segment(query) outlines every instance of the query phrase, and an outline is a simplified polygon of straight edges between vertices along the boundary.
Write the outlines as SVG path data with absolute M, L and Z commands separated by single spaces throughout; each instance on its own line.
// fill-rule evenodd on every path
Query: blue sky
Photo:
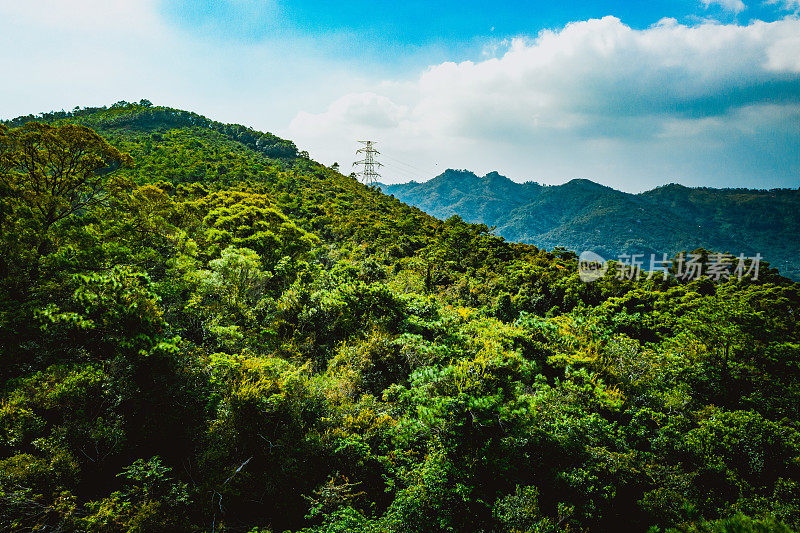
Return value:
M 688 23 L 711 17 L 720 22 L 746 22 L 752 19 L 771 21 L 781 18 L 790 10 L 782 9 L 776 4 L 752 3 L 740 12 L 733 1 L 707 4 L 690 0 L 650 0 L 646 2 L 598 0 L 579 2 L 527 1 L 509 0 L 501 2 L 487 2 L 483 0 L 450 0 L 444 1 L 414 0 L 383 2 L 356 0 L 345 2 L 323 2 L 303 0 L 272 2 L 254 2 L 238 0 L 168 0 L 160 4 L 160 11 L 173 23 L 190 31 L 198 31 L 208 36 L 255 41 L 268 39 L 277 31 L 315 36 L 341 32 L 348 34 L 351 54 L 373 49 L 401 54 L 418 47 L 438 46 L 455 54 L 478 39 L 490 37 L 502 38 L 525 34 L 534 34 L 543 29 L 561 27 L 570 22 L 615 15 L 632 28 L 645 29 L 666 16 Z
M 534 36 L 541 30 L 562 28 L 568 23 L 613 15 L 632 28 L 644 29 L 666 17 L 690 24 L 710 19 L 722 23 L 746 23 L 751 20 L 775 21 L 797 10 L 796 5 L 778 0 L 774 3 L 754 2 L 746 5 L 738 0 L 723 0 L 705 4 L 700 0 L 674 0 L 622 1 L 596 0 L 580 2 L 527 1 L 511 0 L 500 2 L 470 0 L 379 2 L 360 0 L 341 2 L 323 2 L 306 0 L 262 1 L 238 0 L 167 0 L 159 3 L 159 10 L 165 19 L 187 33 L 217 41 L 251 43 L 269 42 L 290 47 L 313 40 L 315 54 L 339 61 L 354 61 L 374 72 L 390 75 L 421 68 L 437 62 L 480 58 L 487 45 L 522 35 Z
M 425 180 L 448 167 L 465 168 L 481 173 L 497 170 L 513 179 L 557 184 L 579 176 L 635 192 L 669 182 L 708 186 L 799 187 L 800 175 L 800 0 L 685 0 L 558 2 L 481 1 L 323 2 L 280 0 L 119 0 L 112 2 L 97 0 L 0 0 L 0 66 L 13 80 L 0 85 L 0 117 L 147 98 L 158 104 L 190 109 L 219 120 L 241 123 L 291 138 L 320 161 L 350 167 L 358 139 L 374 138 L 384 153 L 384 181 Z

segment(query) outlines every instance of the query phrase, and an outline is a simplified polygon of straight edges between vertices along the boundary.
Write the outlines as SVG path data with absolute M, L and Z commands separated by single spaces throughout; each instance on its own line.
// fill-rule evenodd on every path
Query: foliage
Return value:
M 768 267 L 759 280 L 618 280 L 611 273 L 589 285 L 579 280 L 575 254 L 504 241 L 484 225 L 467 223 L 456 215 L 441 221 L 307 158 L 288 140 L 143 101 L 14 119 L 0 128 L 0 529 L 12 531 L 303 531 L 307 532 L 448 531 L 787 531 L 800 529 L 800 327 L 800 286 Z M 647 194 L 678 203 L 683 196 L 666 190 Z M 708 203 L 710 194 L 694 191 L 691 202 Z
M 497 228 L 498 234 L 510 240 L 526 242 L 545 248 L 564 246 L 574 251 L 592 250 L 609 260 L 624 254 L 643 254 L 646 265 L 652 252 L 659 260 L 663 254 L 699 247 L 750 256 L 760 253 L 789 277 L 800 279 L 800 271 L 794 261 L 798 245 L 800 192 L 797 188 L 767 190 L 692 188 L 671 184 L 638 194 L 630 194 L 583 179 L 574 179 L 562 185 L 545 186 L 535 182 L 517 183 L 494 172 L 480 178 L 471 172 L 448 169 L 440 175 L 423 183 L 414 182 L 384 186 L 385 192 L 440 218 L 459 215 L 471 222 L 480 222 Z

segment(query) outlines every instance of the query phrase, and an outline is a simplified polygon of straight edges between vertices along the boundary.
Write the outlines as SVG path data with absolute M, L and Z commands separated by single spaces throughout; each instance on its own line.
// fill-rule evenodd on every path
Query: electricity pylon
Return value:
M 380 174 L 376 171 L 376 167 L 384 166 L 379 162 L 375 161 L 374 156 L 381 154 L 374 147 L 375 143 L 374 141 L 366 140 L 359 141 L 366 146 L 357 150 L 355 154 L 364 153 L 364 159 L 353 163 L 353 166 L 359 165 L 363 165 L 362 171 L 357 174 L 361 178 L 361 182 L 369 186 L 373 185 L 377 182 L 377 178 L 380 178 Z

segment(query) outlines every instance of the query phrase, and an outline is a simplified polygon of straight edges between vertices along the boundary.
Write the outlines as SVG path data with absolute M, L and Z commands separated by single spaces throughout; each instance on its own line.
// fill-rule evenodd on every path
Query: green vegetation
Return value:
M 800 529 L 800 286 L 763 264 L 758 281 L 617 280 L 611 272 L 591 285 L 579 281 L 574 253 L 510 243 L 456 217 L 441 221 L 308 159 L 286 140 L 144 102 L 18 119 L 0 127 L 0 531 L 150 532 L 201 531 L 259 532 L 646 531 L 788 531 Z
M 481 178 L 468 171 L 449 170 L 430 181 L 383 186 L 383 191 L 440 218 L 458 215 L 469 221 L 496 227 L 497 234 L 513 241 L 526 242 L 549 250 L 560 245 L 578 253 L 591 249 L 605 258 L 614 259 L 623 254 L 671 254 L 700 247 L 749 257 L 759 253 L 790 278 L 800 281 L 800 269 L 796 258 L 800 245 L 800 189 L 763 190 L 692 188 L 671 184 L 639 194 L 629 194 L 586 180 L 577 179 L 560 186 L 544 186 L 534 182 L 516 183 L 494 172 Z

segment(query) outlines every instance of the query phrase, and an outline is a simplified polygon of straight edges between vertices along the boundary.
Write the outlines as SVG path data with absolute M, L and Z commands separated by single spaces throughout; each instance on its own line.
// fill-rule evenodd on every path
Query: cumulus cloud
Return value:
M 611 173 L 633 174 L 633 169 L 607 164 L 610 157 L 622 162 L 637 153 L 665 164 L 654 167 L 646 178 L 658 183 L 689 167 L 669 164 L 670 159 L 683 159 L 703 146 L 714 147 L 708 158 L 725 158 L 724 151 L 758 131 L 769 137 L 769 129 L 787 129 L 789 136 L 798 134 L 787 122 L 800 105 L 800 20 L 792 16 L 772 23 L 755 21 L 747 25 L 700 24 L 688 27 L 668 18 L 645 30 L 632 29 L 613 16 L 600 19 L 571 23 L 559 31 L 544 31 L 535 38 L 515 38 L 500 55 L 480 61 L 446 62 L 428 67 L 414 79 L 379 85 L 371 93 L 347 95 L 337 100 L 326 110 L 318 113 L 300 112 L 289 128 L 290 134 L 319 149 L 322 157 L 346 152 L 340 140 L 371 134 L 401 148 L 409 146 L 437 146 L 436 154 L 417 154 L 429 166 L 451 148 L 455 157 L 461 150 L 464 160 L 472 160 L 480 153 L 512 170 L 524 171 L 524 158 L 516 154 L 526 151 L 530 163 L 532 150 L 541 158 L 522 175 L 537 177 L 537 171 L 552 179 L 586 175 L 619 180 Z M 747 164 L 724 170 L 730 175 L 742 173 Z M 798 168 L 797 155 L 787 155 L 793 168 Z M 586 164 L 575 164 L 575 154 L 581 154 Z M 708 178 L 691 170 L 690 179 Z M 384 117 L 366 124 L 363 117 Z M 758 126 L 748 130 L 745 121 L 753 121 Z M 726 140 L 731 124 L 737 131 Z M 564 161 L 551 160 L 557 153 Z
M 348 124 L 369 129 L 378 129 L 396 127 L 407 112 L 405 108 L 394 103 L 388 97 L 370 92 L 347 94 L 331 104 L 326 114 L 326 120 L 321 122 L 316 115 L 301 111 L 293 122 L 294 127 L 301 130 L 321 127 L 326 128 L 330 132 L 330 127 L 342 124 Z
M 800 19 L 794 14 L 772 23 L 756 21 L 746 25 L 707 22 L 689 26 L 668 18 L 647 29 L 633 29 L 612 17 L 572 23 L 559 30 L 508 40 L 489 40 L 479 60 L 437 63 L 404 78 L 374 79 L 371 69 L 346 58 L 338 61 L 314 52 L 313 42 L 286 39 L 279 34 L 264 42 L 210 39 L 169 23 L 162 0 L 77 1 L 41 0 L 0 2 L 0 70 L 14 74 L 0 89 L 0 117 L 142 98 L 207 114 L 219 120 L 242 123 L 291 138 L 323 162 L 351 163 L 359 139 L 370 138 L 380 141 L 387 181 L 430 178 L 445 167 L 468 168 L 481 172 L 499 170 L 513 177 L 558 182 L 575 177 L 590 177 L 631 191 L 671 181 L 701 185 L 798 186 L 800 155 Z M 798 0 L 774 0 L 789 10 L 797 7 Z M 238 6 L 241 0 L 227 1 L 219 6 Z M 253 3 L 242 0 L 243 14 Z

